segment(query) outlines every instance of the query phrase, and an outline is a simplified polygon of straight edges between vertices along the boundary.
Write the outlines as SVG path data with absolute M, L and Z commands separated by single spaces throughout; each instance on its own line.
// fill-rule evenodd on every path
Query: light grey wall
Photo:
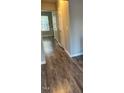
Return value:
M 69 5 L 69 9 L 70 15 L 69 13 L 70 17 L 70 54 L 73 55 L 81 53 L 83 53 L 83 26 L 82 28 L 83 24 L 83 0 L 70 0 Z

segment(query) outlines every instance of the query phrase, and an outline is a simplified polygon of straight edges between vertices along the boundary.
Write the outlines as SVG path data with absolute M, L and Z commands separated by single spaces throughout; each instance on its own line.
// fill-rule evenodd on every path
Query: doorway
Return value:
M 43 12 L 45 11 L 41 12 L 41 29 L 42 37 L 54 36 L 53 23 L 52 16 L 52 12 Z

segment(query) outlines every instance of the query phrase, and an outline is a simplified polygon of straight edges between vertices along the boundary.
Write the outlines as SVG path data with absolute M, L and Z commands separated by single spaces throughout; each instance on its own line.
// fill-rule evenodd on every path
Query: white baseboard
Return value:
M 71 57 L 74 57 L 79 56 L 84 54 L 82 52 L 74 54 L 70 54 L 59 42 L 56 38 L 55 38 L 60 46 L 63 48 L 64 48 L 65 52 Z
M 45 61 L 41 61 L 41 64 L 46 64 L 46 61 L 44 60 Z
M 81 53 L 71 54 L 65 49 L 65 51 L 70 57 L 74 57 L 78 56 L 83 55 L 82 51 Z
M 53 37 L 55 35 L 44 35 L 41 37 Z
M 75 57 L 78 56 L 83 55 L 82 51 L 81 53 L 71 54 L 71 57 Z
M 64 48 L 65 52 L 71 57 L 70 53 L 61 45 L 59 41 L 55 38 L 58 43 L 60 47 Z

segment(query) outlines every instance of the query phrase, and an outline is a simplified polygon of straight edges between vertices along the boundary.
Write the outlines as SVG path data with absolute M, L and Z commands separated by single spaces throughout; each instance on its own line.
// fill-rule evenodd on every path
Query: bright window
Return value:
M 50 31 L 49 24 L 48 16 L 41 16 L 41 31 Z

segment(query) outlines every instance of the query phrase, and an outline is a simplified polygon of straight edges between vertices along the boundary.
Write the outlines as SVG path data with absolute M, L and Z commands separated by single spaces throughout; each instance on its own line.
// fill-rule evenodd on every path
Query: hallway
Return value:
M 45 54 L 46 60 L 46 64 L 43 64 L 41 67 L 41 77 L 42 75 L 41 84 L 41 89 L 42 93 L 83 93 L 83 83 L 82 85 L 83 79 L 83 59 L 79 59 L 81 58 L 79 57 L 72 59 L 58 43 L 53 37 L 47 37 L 43 38 L 43 43 Z

